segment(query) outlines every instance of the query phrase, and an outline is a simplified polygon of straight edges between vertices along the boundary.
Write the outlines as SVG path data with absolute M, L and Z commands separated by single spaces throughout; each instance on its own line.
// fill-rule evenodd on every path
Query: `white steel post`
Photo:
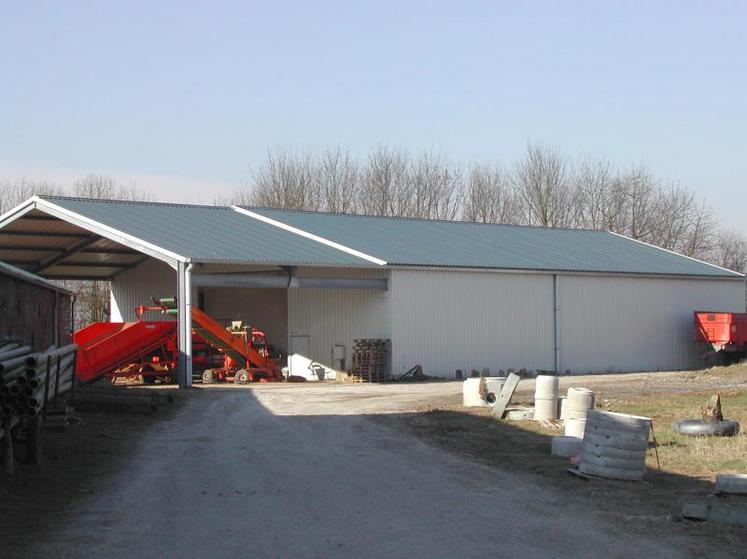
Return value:
M 192 347 L 191 324 L 191 264 L 179 262 L 177 267 L 178 283 L 177 303 L 178 333 L 178 364 L 179 384 L 180 388 L 186 388 L 192 386 Z
M 560 319 L 560 293 L 559 278 L 558 274 L 553 274 L 553 322 L 554 370 L 556 375 L 560 374 L 561 362 L 561 334 L 560 330 L 561 326 Z

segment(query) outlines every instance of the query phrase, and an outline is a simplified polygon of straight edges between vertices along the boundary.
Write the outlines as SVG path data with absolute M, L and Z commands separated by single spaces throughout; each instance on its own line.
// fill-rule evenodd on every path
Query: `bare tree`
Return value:
M 578 223 L 580 227 L 588 229 L 615 229 L 624 205 L 623 197 L 614 195 L 617 191 L 613 186 L 612 173 L 608 162 L 601 160 L 584 160 L 576 167 L 573 179 L 578 211 Z
M 283 149 L 269 150 L 267 158 L 255 173 L 252 184 L 246 197 L 251 205 L 279 208 L 311 210 L 317 210 L 321 209 L 322 200 L 319 185 L 319 170 L 315 158 L 310 154 L 302 155 Z
M 152 198 L 144 189 L 133 184 L 128 186 L 120 183 L 111 177 L 103 175 L 91 173 L 77 180 L 72 184 L 71 191 L 74 196 L 95 199 L 107 199 L 136 201 L 138 200 L 147 201 Z
M 566 159 L 555 149 L 538 144 L 530 144 L 524 158 L 516 164 L 514 176 L 514 187 L 521 204 L 524 219 L 527 224 L 549 227 L 575 227 L 574 197 L 569 182 L 569 166 Z
M 409 217 L 434 219 L 451 220 L 455 219 L 459 214 L 463 195 L 463 180 L 461 171 L 444 160 L 443 156 L 428 152 L 423 152 L 410 164 L 408 180 L 410 197 L 408 206 L 404 214 Z
M 359 166 L 351 157 L 349 153 L 342 151 L 339 147 L 325 152 L 320 159 L 318 175 L 321 188 L 321 203 L 324 210 L 336 213 L 356 213 L 358 202 L 359 178 Z
M 64 190 L 58 185 L 51 182 L 40 180 L 18 179 L 0 178 L 0 214 L 4 213 L 25 201 L 35 195 L 60 195 L 64 194 Z
M 517 223 L 520 219 L 519 211 L 515 197 L 511 187 L 510 177 L 497 165 L 474 165 L 470 171 L 464 200 L 463 219 L 469 221 L 485 223 Z
M 408 179 L 409 156 L 406 151 L 398 148 L 390 148 L 384 145 L 379 145 L 369 156 L 363 171 L 361 180 L 359 208 L 362 213 L 383 216 L 405 216 L 410 214 L 411 186 Z
M 741 273 L 747 273 L 747 239 L 735 231 L 727 229 L 720 232 L 714 244 L 711 260 L 716 264 L 725 268 Z

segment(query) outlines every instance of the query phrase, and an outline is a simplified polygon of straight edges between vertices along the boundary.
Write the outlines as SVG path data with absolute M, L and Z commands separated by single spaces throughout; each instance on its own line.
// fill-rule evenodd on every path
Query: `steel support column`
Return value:
M 553 324 L 554 368 L 555 374 L 560 374 L 560 369 L 561 365 L 560 360 L 561 345 L 560 334 L 560 299 L 559 276 L 556 274 L 553 275 Z
M 192 386 L 192 337 L 191 332 L 192 328 L 191 321 L 191 271 L 192 265 L 188 263 L 178 262 L 177 269 L 178 291 L 177 295 L 178 317 L 178 361 L 179 387 L 186 388 Z

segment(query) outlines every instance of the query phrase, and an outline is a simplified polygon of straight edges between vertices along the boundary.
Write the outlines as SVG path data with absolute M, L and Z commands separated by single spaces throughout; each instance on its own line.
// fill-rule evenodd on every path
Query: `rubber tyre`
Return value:
M 203 371 L 202 376 L 202 383 L 205 384 L 210 384 L 214 383 L 214 375 L 213 371 L 208 369 L 208 370 Z
M 237 384 L 247 384 L 249 381 L 249 373 L 245 370 L 241 370 L 237 371 L 234 377 L 234 383 Z
M 739 433 L 740 427 L 739 422 L 726 420 L 722 421 L 707 421 L 696 419 L 688 419 L 675 422 L 672 427 L 674 432 L 680 434 L 690 436 L 734 436 Z

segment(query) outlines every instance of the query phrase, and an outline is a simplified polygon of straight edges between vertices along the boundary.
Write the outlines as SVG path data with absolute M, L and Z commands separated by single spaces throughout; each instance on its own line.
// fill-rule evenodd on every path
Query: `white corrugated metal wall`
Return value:
M 502 369 L 554 370 L 554 291 L 552 274 L 441 270 L 396 269 L 391 271 L 393 373 L 403 371 L 415 364 L 422 364 L 427 374 L 453 377 L 456 368 L 464 370 L 488 368 L 493 372 Z M 559 370 L 576 373 L 697 368 L 702 365 L 699 348 L 693 341 L 692 312 L 697 309 L 717 309 L 736 312 L 744 311 L 743 286 L 741 281 L 609 275 L 566 275 L 558 275 L 559 337 Z
M 332 347 L 339 344 L 346 347 L 346 359 L 349 366 L 354 338 L 388 338 L 392 340 L 392 373 L 398 374 L 419 363 L 428 374 L 452 377 L 457 367 L 468 372 L 471 368 L 550 370 L 554 368 L 553 274 L 431 269 L 370 269 L 298 268 L 297 275 L 336 278 L 389 278 L 389 290 L 331 289 L 294 288 L 286 290 L 287 310 L 278 311 L 279 320 L 270 324 L 265 316 L 262 326 L 273 331 L 271 338 L 285 337 L 280 345 L 290 349 L 290 336 L 309 336 L 310 358 L 331 366 Z M 662 278 L 632 276 L 559 274 L 559 370 L 573 373 L 694 368 L 702 365 L 699 348 L 692 340 L 692 311 L 714 309 L 738 312 L 744 311 L 743 282 L 726 280 Z M 151 297 L 170 295 L 176 291 L 175 271 L 164 263 L 151 259 L 115 278 L 112 284 L 112 321 L 135 320 L 134 307 L 151 302 Z M 226 314 L 246 305 L 231 306 L 238 290 L 207 294 L 207 312 Z
M 698 368 L 704 364 L 701 358 L 702 349 L 693 340 L 693 311 L 700 310 L 744 311 L 743 285 L 741 281 L 721 280 L 606 276 L 560 275 L 559 279 L 560 327 L 560 371 L 570 370 L 576 373 L 618 371 L 669 370 Z
M 529 274 L 513 274 L 471 271 L 453 271 L 398 269 L 391 272 L 390 285 L 393 311 L 392 372 L 398 374 L 417 364 L 422 365 L 426 374 L 453 378 L 456 369 L 465 370 L 488 368 L 494 373 L 503 368 L 553 370 L 553 280 L 551 275 Z
M 176 295 L 177 290 L 176 271 L 168 265 L 158 260 L 152 258 L 143 262 L 133 269 L 127 271 L 115 277 L 111 283 L 110 312 L 110 320 L 114 322 L 127 322 L 136 320 L 135 307 L 142 305 L 152 305 L 152 297 L 163 297 Z M 147 320 L 160 320 L 166 318 L 158 313 L 148 313 Z
M 329 366 L 333 365 L 331 358 L 332 349 L 336 345 L 344 345 L 347 367 L 351 365 L 353 340 L 359 338 L 391 338 L 390 299 L 388 291 L 369 289 L 335 289 L 293 288 L 288 290 L 288 322 L 289 336 L 309 336 L 310 358 Z M 387 277 L 387 270 L 369 270 L 322 268 L 298 268 L 298 276 L 334 278 L 357 278 L 374 279 Z

